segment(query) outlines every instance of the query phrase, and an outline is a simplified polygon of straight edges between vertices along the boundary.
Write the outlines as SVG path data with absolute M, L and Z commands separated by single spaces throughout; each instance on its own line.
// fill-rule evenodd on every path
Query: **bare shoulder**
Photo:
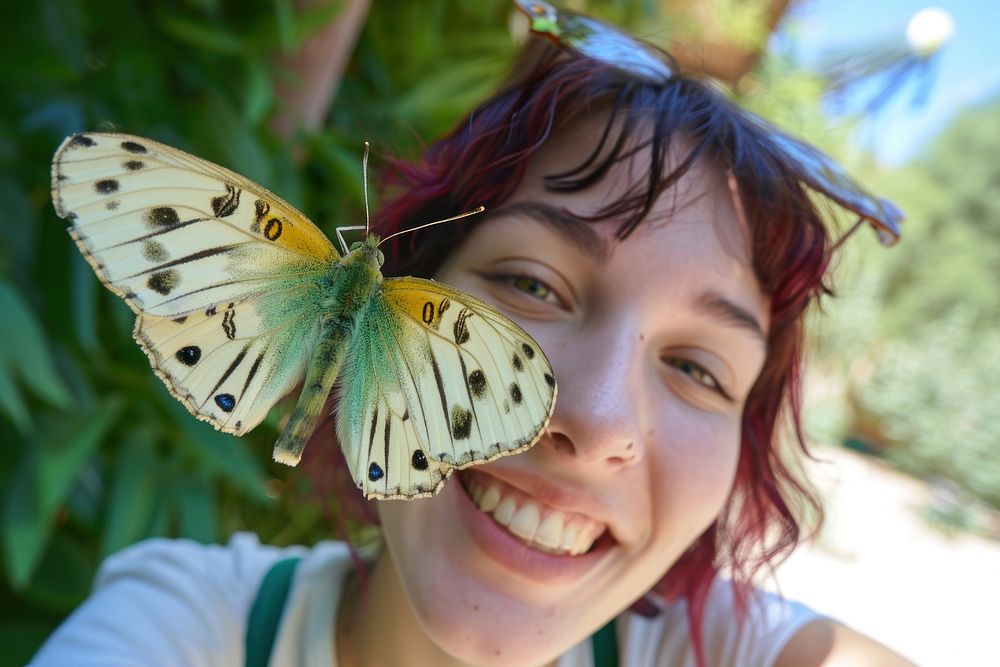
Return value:
M 795 634 L 782 651 L 775 663 L 775 667 L 864 667 L 868 666 L 889 667 L 915 667 L 914 663 L 871 638 L 829 619 L 820 619 L 804 626 Z

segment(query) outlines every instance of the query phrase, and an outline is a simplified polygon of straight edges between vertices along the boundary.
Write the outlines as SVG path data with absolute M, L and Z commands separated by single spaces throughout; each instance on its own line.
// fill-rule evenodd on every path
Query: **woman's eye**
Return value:
M 556 298 L 554 291 L 548 285 L 541 281 L 536 279 L 524 276 L 513 276 L 508 278 L 509 282 L 514 288 L 527 294 L 535 298 L 545 301 L 550 301 Z
M 687 359 L 679 358 L 669 358 L 665 360 L 668 365 L 687 375 L 693 380 L 716 392 L 729 399 L 729 395 L 724 391 L 714 376 L 698 364 Z

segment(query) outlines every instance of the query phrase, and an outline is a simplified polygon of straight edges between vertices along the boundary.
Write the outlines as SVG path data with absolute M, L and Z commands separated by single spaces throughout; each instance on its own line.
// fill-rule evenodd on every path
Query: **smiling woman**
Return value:
M 547 431 L 529 451 L 461 471 L 432 499 L 378 502 L 375 508 L 385 541 L 363 588 L 342 543 L 280 551 L 240 535 L 226 548 L 162 542 L 142 544 L 107 561 L 93 596 L 39 653 L 35 664 L 234 664 L 313 665 L 588 665 L 611 659 L 591 654 L 590 636 L 613 640 L 622 665 L 829 665 L 849 654 L 853 664 L 908 664 L 877 644 L 807 609 L 754 591 L 752 576 L 798 544 L 802 532 L 791 507 L 815 501 L 789 473 L 776 438 L 783 415 L 798 427 L 798 380 L 803 312 L 821 294 L 833 243 L 805 185 L 816 181 L 764 128 L 702 83 L 678 77 L 653 82 L 590 57 L 569 57 L 555 45 L 531 42 L 509 83 L 427 150 L 421 163 L 394 165 L 398 195 L 378 217 L 376 230 L 388 234 L 483 204 L 490 212 L 480 220 L 432 228 L 393 240 L 386 254 L 386 272 L 434 277 L 476 295 L 516 321 L 542 346 L 560 383 L 559 396 Z M 261 581 L 284 573 L 285 556 L 301 557 L 278 628 L 258 625 Z M 470 392 L 500 392 L 513 404 L 523 400 L 516 384 L 502 388 L 470 377 Z M 307 451 L 329 446 L 329 430 L 320 427 Z M 273 647 L 257 654 L 259 637 L 275 632 Z

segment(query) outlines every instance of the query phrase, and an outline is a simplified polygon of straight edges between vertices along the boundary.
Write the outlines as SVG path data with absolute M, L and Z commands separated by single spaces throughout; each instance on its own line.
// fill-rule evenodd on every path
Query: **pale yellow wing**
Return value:
M 52 197 L 58 214 L 71 222 L 70 233 L 104 284 L 124 299 L 133 310 L 159 316 L 173 316 L 231 302 L 275 288 L 276 283 L 328 272 L 339 255 L 324 234 L 296 209 L 266 189 L 229 170 L 152 140 L 123 134 L 85 133 L 68 137 L 55 153 L 52 168 Z
M 71 222 L 70 234 L 103 283 L 127 302 L 137 316 L 134 334 L 159 377 L 192 414 L 229 433 L 242 434 L 261 422 L 270 407 L 300 381 L 317 337 L 317 327 L 327 290 L 337 271 L 338 254 L 320 230 L 284 200 L 234 172 L 152 140 L 124 134 L 86 133 L 68 137 L 56 152 L 52 167 L 52 195 L 57 213 Z
M 298 289 L 253 295 L 243 300 L 175 317 L 163 317 L 140 313 L 136 320 L 134 336 L 148 357 L 154 370 L 170 391 L 194 415 L 228 434 L 243 435 L 262 421 L 270 408 L 301 381 L 316 339 L 316 318 L 313 306 L 321 296 L 321 285 L 304 284 Z
M 519 326 L 491 306 L 466 293 L 437 282 L 414 278 L 385 279 L 381 293 L 359 320 L 345 366 L 337 419 L 338 435 L 357 484 L 369 498 L 409 498 L 435 494 L 452 470 L 526 450 L 537 441 L 551 416 L 557 389 L 551 366 L 538 344 Z

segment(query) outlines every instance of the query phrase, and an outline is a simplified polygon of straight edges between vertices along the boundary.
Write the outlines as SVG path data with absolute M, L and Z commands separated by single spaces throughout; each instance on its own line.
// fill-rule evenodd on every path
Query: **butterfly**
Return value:
M 667 53 L 633 37 L 620 29 L 593 18 L 554 6 L 543 0 L 514 0 L 515 6 L 529 18 L 531 32 L 553 42 L 577 56 L 591 59 L 625 72 L 639 80 L 656 85 L 666 84 L 675 75 L 675 66 Z M 780 130 L 762 118 L 744 110 L 743 115 L 754 124 L 767 139 L 769 148 L 779 160 L 797 165 L 802 180 L 808 187 L 858 215 L 873 228 L 882 244 L 891 245 L 899 239 L 903 213 L 890 201 L 870 193 L 856 181 L 834 160 L 816 148 Z M 836 243 L 842 242 L 849 232 Z
M 336 432 L 354 481 L 367 498 L 388 499 L 430 496 L 439 491 L 453 470 L 523 451 L 536 443 L 551 417 L 557 390 L 552 368 L 539 345 L 519 326 L 485 302 L 443 283 L 412 277 L 384 278 L 377 234 L 347 248 L 338 229 L 343 255 L 301 212 L 266 189 L 225 168 L 148 139 L 123 134 L 81 133 L 68 137 L 57 150 L 52 163 L 52 197 L 57 214 L 71 223 L 68 231 L 102 283 L 126 302 L 136 315 L 134 337 L 171 393 L 196 417 L 227 433 L 242 435 L 258 425 L 277 401 L 303 382 L 298 401 L 274 448 L 274 459 L 295 466 L 333 388 L 337 385 Z

